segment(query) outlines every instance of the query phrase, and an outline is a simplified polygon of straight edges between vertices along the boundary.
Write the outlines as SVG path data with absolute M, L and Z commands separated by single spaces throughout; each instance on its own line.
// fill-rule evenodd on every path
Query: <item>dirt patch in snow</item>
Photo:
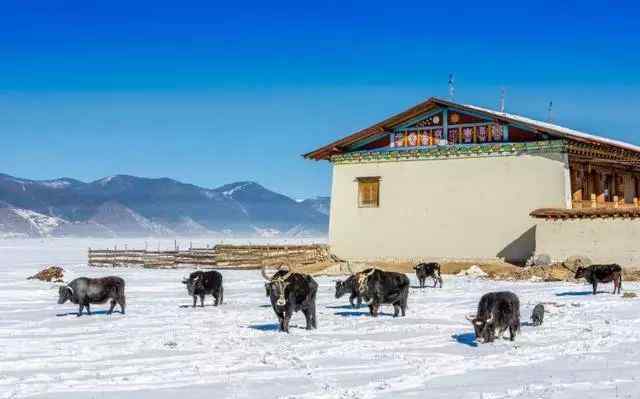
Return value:
M 547 266 L 539 266 L 523 267 L 504 262 L 457 262 L 441 262 L 441 273 L 449 275 L 458 275 L 465 272 L 474 266 L 480 269 L 486 274 L 485 278 L 496 280 L 521 280 L 550 282 L 557 281 L 574 281 L 575 270 L 560 264 L 555 264 Z M 375 267 L 384 270 L 413 274 L 415 263 L 411 262 L 390 262 L 378 261 L 376 262 L 368 262 L 366 266 Z M 340 268 L 336 267 L 337 263 L 324 263 L 303 266 L 300 270 L 313 275 L 326 275 L 343 274 L 338 272 Z M 640 271 L 625 271 L 623 273 L 623 281 L 640 281 Z

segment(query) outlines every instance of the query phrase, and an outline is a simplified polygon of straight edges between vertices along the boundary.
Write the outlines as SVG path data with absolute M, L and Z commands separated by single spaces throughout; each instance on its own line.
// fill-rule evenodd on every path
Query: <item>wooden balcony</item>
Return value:
M 607 208 L 613 209 L 622 208 L 640 208 L 639 201 L 638 197 L 634 197 L 632 203 L 625 202 L 623 197 L 622 199 L 617 196 L 613 196 L 612 201 L 605 201 L 601 198 L 598 199 L 595 194 L 591 194 L 591 200 L 572 200 L 572 209 Z

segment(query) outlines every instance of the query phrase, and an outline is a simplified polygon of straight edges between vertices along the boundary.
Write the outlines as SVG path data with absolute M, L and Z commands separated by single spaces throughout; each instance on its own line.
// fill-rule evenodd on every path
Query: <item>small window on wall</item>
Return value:
M 361 177 L 357 178 L 358 188 L 358 206 L 362 208 L 375 208 L 379 207 L 379 193 L 380 177 Z

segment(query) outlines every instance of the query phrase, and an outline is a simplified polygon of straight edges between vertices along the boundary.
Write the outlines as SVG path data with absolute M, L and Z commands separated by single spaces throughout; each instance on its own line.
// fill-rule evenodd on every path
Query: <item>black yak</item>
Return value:
M 190 274 L 189 278 L 182 281 L 186 286 L 189 295 L 193 297 L 193 307 L 196 307 L 197 297 L 200 297 L 201 307 L 204 307 L 204 297 L 208 294 L 212 295 L 214 299 L 214 306 L 217 306 L 223 303 L 223 278 L 220 272 L 214 271 L 197 271 Z
M 317 282 L 309 275 L 286 270 L 279 270 L 270 279 L 266 274 L 263 267 L 262 272 L 263 277 L 268 281 L 268 290 L 272 307 L 279 321 L 279 330 L 288 333 L 290 320 L 293 314 L 298 311 L 302 311 L 306 320 L 306 330 L 317 329 L 316 310 L 316 297 L 318 286 Z
M 425 281 L 427 277 L 431 277 L 434 283 L 432 288 L 435 288 L 439 283 L 439 287 L 442 288 L 442 278 L 441 273 L 440 264 L 435 262 L 429 263 L 421 263 L 415 266 L 414 269 L 416 273 L 416 276 L 419 282 L 420 288 L 424 288 L 426 286 Z
M 75 279 L 68 284 L 59 288 L 59 295 L 58 304 L 64 304 L 67 300 L 79 305 L 78 317 L 82 315 L 83 308 L 86 308 L 88 316 L 91 314 L 90 308 L 90 304 L 101 304 L 110 299 L 110 308 L 107 314 L 111 314 L 117 302 L 121 309 L 121 314 L 125 313 L 126 300 L 125 295 L 125 282 L 121 277 L 110 276 L 109 277 L 97 278 L 80 277 Z
M 622 268 L 617 264 L 609 264 L 605 265 L 593 265 L 586 267 L 578 267 L 575 274 L 575 279 L 584 278 L 593 286 L 593 294 L 597 295 L 597 287 L 598 283 L 604 283 L 613 282 L 614 289 L 612 294 L 621 293 L 622 279 Z
M 520 328 L 520 305 L 518 297 L 513 292 L 492 292 L 482 296 L 479 302 L 477 312 L 475 316 L 468 316 L 467 319 L 472 322 L 477 339 L 486 343 L 493 342 L 497 335 L 501 337 L 508 328 L 510 335 L 510 340 L 513 341 Z
M 371 316 L 377 317 L 379 312 L 379 308 L 381 304 L 392 304 L 394 308 L 394 317 L 398 316 L 401 311 L 401 316 L 405 316 L 406 312 L 410 282 L 408 277 L 404 274 L 400 273 L 383 271 L 378 269 L 367 269 L 356 274 L 356 281 L 358 291 L 369 307 Z
M 356 274 L 349 276 L 345 281 L 336 281 L 335 292 L 335 298 L 337 299 L 348 293 L 350 294 L 349 301 L 352 308 L 359 308 L 362 302 L 362 298 L 358 290 L 356 278 Z M 357 298 L 357 305 L 353 303 Z

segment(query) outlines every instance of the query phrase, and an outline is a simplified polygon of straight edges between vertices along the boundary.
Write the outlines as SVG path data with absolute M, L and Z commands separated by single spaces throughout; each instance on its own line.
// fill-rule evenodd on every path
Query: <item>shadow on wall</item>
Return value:
M 506 262 L 515 263 L 523 263 L 535 253 L 535 240 L 536 226 L 534 225 L 509 244 L 498 253 L 496 257 L 504 258 Z

